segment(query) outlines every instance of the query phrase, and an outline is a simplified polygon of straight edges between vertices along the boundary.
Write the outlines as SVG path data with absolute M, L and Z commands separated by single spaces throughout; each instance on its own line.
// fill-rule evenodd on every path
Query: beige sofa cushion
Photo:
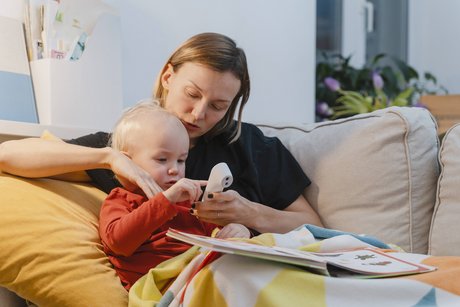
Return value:
M 460 182 L 460 124 L 457 124 L 448 130 L 443 139 L 439 153 L 439 160 L 441 167 L 441 172 L 438 182 L 436 198 L 436 203 L 433 215 L 431 230 L 429 240 L 429 254 L 442 256 L 447 255 L 453 255 L 460 256 Z
M 419 108 L 405 108 L 394 107 L 345 119 L 294 127 L 279 125 L 259 125 L 266 135 L 278 136 L 299 162 L 312 181 L 311 186 L 306 189 L 305 196 L 312 206 L 319 214 L 326 227 L 358 233 L 364 233 L 375 236 L 388 243 L 393 243 L 410 252 L 426 253 L 428 249 L 428 237 L 431 218 L 435 200 L 436 182 L 439 171 L 437 160 L 438 143 L 435 120 L 427 110 Z

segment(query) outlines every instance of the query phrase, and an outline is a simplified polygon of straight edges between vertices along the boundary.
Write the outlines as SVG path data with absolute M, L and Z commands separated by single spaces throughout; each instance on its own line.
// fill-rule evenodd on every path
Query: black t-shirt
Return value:
M 196 145 L 190 151 L 186 163 L 186 178 L 207 180 L 211 170 L 214 165 L 221 162 L 227 162 L 233 176 L 233 184 L 228 188 L 234 190 L 247 199 L 278 209 L 284 209 L 294 201 L 310 183 L 310 181 L 291 154 L 277 138 L 264 136 L 260 129 L 251 124 L 243 123 L 241 135 L 237 141 L 228 145 L 228 134 L 222 134 L 211 139 L 200 138 Z M 110 170 L 99 169 L 86 171 L 99 188 L 108 193 L 112 189 L 120 185 Z M 102 132 L 67 141 L 71 143 L 91 147 L 106 147 L 109 139 L 109 134 Z

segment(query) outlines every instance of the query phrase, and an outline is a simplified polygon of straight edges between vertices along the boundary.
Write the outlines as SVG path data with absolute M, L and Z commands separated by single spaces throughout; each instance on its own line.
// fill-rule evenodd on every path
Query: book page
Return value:
M 317 253 L 315 254 L 324 258 L 328 263 L 356 272 L 364 274 L 379 275 L 409 273 L 414 273 L 428 271 L 433 268 L 414 263 L 410 263 L 379 251 L 370 249 L 360 249 L 358 250 L 354 250 L 336 253 L 329 253 L 325 254 Z
M 373 248 L 365 248 L 342 251 L 331 253 L 316 253 L 276 246 L 266 246 L 228 239 L 222 239 L 190 234 L 171 229 L 167 231 L 167 236 L 183 241 L 190 244 L 204 247 L 214 251 L 258 258 L 268 260 L 296 265 L 311 269 L 318 273 L 325 275 L 338 276 L 349 276 L 358 275 L 370 277 L 380 277 L 411 274 L 426 272 L 436 269 L 432 267 L 410 262 L 390 255 Z M 341 270 L 337 270 L 332 268 L 328 271 L 329 266 L 339 267 Z M 343 270 L 348 272 L 344 274 L 337 272 Z

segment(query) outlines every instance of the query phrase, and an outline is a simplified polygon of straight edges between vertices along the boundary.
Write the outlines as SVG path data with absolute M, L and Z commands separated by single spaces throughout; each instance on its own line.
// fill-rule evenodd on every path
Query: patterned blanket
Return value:
M 169 260 L 152 269 L 133 285 L 129 293 L 129 306 L 290 306 L 427 306 L 460 306 L 460 257 L 438 257 L 408 253 L 387 249 L 386 251 L 412 262 L 434 266 L 438 268 L 434 272 L 398 277 L 373 279 L 337 278 L 315 274 L 295 266 L 248 257 L 212 252 L 203 252 L 195 246 L 183 254 Z M 279 246 L 317 252 L 331 252 L 343 249 L 372 246 L 386 249 L 387 245 L 373 238 L 323 229 L 306 225 L 286 234 L 263 234 L 249 240 L 249 242 L 271 246 Z

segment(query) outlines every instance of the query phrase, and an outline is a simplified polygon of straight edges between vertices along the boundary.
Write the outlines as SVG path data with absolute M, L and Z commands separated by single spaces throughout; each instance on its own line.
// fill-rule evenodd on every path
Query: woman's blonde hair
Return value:
M 130 144 L 130 134 L 137 129 L 143 129 L 140 118 L 153 112 L 158 113 L 173 118 L 178 121 L 179 121 L 176 116 L 160 107 L 158 101 L 149 99 L 145 99 L 126 109 L 116 123 L 111 135 L 109 142 L 109 146 L 120 151 L 128 151 Z
M 212 137 L 227 131 L 231 131 L 229 142 L 234 142 L 240 135 L 241 131 L 242 111 L 249 97 L 250 91 L 250 82 L 245 52 L 240 48 L 236 44 L 232 39 L 224 35 L 216 33 L 201 33 L 190 38 L 181 45 L 175 51 L 167 61 L 157 78 L 154 88 L 153 95 L 159 102 L 162 107 L 167 95 L 167 91 L 162 85 L 161 78 L 170 63 L 174 71 L 178 71 L 183 64 L 190 62 L 200 64 L 219 72 L 231 72 L 241 83 L 240 89 L 230 105 L 229 109 L 225 115 L 210 131 L 206 133 L 206 137 Z M 233 119 L 239 104 L 237 124 L 237 129 L 234 130 Z

